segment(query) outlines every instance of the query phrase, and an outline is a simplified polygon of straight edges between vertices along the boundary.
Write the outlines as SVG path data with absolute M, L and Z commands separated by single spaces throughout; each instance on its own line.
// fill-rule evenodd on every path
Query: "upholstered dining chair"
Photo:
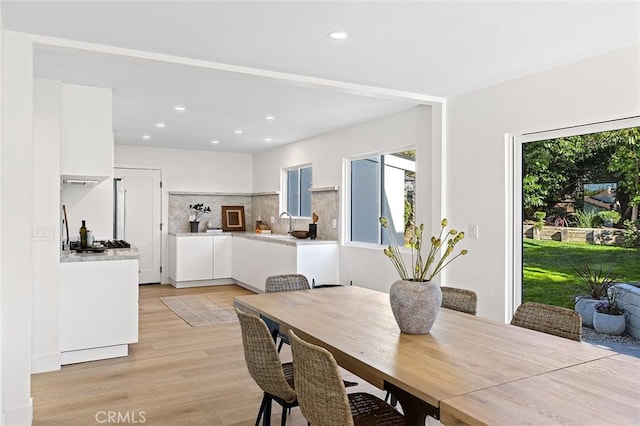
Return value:
M 443 286 L 441 288 L 443 297 L 442 300 L 442 307 L 474 315 L 476 314 L 477 301 L 477 297 L 476 293 L 470 290 Z
M 361 392 L 348 394 L 340 376 L 339 368 L 333 356 L 325 349 L 304 341 L 291 330 L 289 334 L 291 343 L 294 366 L 294 373 L 300 406 L 303 415 L 312 426 L 357 425 L 405 425 L 404 417 L 392 407 L 380 399 L 373 395 Z
M 534 302 L 526 302 L 518 307 L 510 324 L 517 326 L 578 341 L 581 340 L 582 323 L 580 315 L 571 309 Z
M 280 275 L 267 276 L 265 283 L 265 292 L 267 293 L 291 291 L 306 290 L 311 288 L 307 279 L 303 274 L 284 274 Z M 277 350 L 280 352 L 284 344 L 289 344 L 288 336 L 286 334 L 278 332 L 276 338 L 280 339 Z
M 250 374 L 253 379 L 264 392 L 262 400 L 256 421 L 256 426 L 260 423 L 260 419 L 264 415 L 263 425 L 270 424 L 272 401 L 275 401 L 283 407 L 281 425 L 285 425 L 288 411 L 292 408 L 298 406 L 297 394 L 294 387 L 293 370 L 292 363 L 282 363 L 276 350 L 274 342 L 267 326 L 258 316 L 245 313 L 236 309 L 241 328 L 245 360 Z

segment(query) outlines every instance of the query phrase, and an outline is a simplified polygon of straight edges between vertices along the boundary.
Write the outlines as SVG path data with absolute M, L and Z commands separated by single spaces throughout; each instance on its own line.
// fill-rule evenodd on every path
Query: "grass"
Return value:
M 574 268 L 581 268 L 587 263 L 593 271 L 600 269 L 614 275 L 618 282 L 640 282 L 640 250 L 636 248 L 626 248 L 613 246 L 595 245 L 584 243 L 570 243 L 553 241 L 524 239 L 523 247 L 523 301 L 534 301 L 548 304 L 573 308 L 575 295 L 589 294 L 584 287 L 580 288 L 580 279 Z

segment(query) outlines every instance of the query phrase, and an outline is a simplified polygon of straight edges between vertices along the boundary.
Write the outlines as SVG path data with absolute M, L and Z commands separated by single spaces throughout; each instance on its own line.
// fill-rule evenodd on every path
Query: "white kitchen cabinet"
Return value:
M 249 275 L 248 268 L 247 247 L 249 240 L 247 239 L 233 236 L 232 241 L 232 275 L 234 279 L 242 283 L 247 283 Z
M 65 178 L 104 180 L 113 174 L 114 149 L 112 98 L 112 89 L 84 86 L 62 83 L 61 92 L 61 164 L 60 174 Z
M 138 260 L 115 260 L 60 263 L 60 338 L 61 365 L 128 355 L 128 344 L 138 342 Z
M 231 235 L 191 234 L 186 233 L 182 234 L 170 234 L 169 239 L 169 277 L 171 284 L 178 288 L 226 284 L 232 283 L 232 265 L 233 239 Z
M 229 235 L 224 236 L 217 236 L 213 238 L 213 279 L 232 278 L 232 256 L 233 248 L 232 244 L 233 238 Z
M 268 258 L 269 260 L 268 275 L 276 275 L 296 273 L 297 271 L 297 247 L 295 246 L 280 244 L 273 244 L 269 244 Z
M 310 283 L 315 280 L 316 284 L 338 283 L 338 247 L 337 242 L 316 241 L 297 241 L 286 237 L 270 236 L 261 237 L 251 234 L 234 236 L 233 265 L 234 263 L 233 275 L 234 279 L 258 291 L 264 291 L 266 277 L 273 275 L 299 273 L 305 275 Z
M 269 273 L 268 251 L 271 244 L 267 242 L 256 240 L 248 240 L 246 255 L 246 268 L 248 271 L 247 281 L 245 283 L 261 291 L 265 291 L 265 281 Z

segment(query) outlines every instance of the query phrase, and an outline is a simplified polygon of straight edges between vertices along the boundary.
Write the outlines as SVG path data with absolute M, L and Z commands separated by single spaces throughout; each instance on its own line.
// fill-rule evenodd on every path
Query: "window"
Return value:
M 375 155 L 364 158 L 349 160 L 350 198 L 350 241 L 355 242 L 382 244 L 389 244 L 388 236 L 382 233 L 379 223 L 379 217 L 384 216 L 388 218 L 391 229 L 395 235 L 396 241 L 402 245 L 406 235 L 410 235 L 410 231 L 415 223 L 415 150 L 410 150 L 395 153 Z
M 286 198 L 283 203 L 287 210 L 292 216 L 303 217 L 311 217 L 311 194 L 309 190 L 312 186 L 312 166 L 303 166 L 285 170 L 285 189 L 284 193 Z

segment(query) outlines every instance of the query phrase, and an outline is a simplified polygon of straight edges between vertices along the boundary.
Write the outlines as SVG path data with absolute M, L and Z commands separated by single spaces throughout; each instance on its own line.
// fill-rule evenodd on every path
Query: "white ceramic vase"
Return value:
M 442 292 L 440 286 L 430 281 L 420 282 L 402 280 L 398 280 L 392 284 L 390 291 L 390 302 L 393 314 L 401 332 L 409 334 L 428 334 L 433 325 L 441 308 L 442 298 Z

